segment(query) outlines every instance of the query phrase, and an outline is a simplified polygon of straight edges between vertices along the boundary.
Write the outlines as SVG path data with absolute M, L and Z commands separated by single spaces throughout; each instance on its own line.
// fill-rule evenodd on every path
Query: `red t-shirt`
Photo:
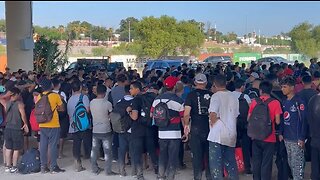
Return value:
M 281 115 L 282 113 L 282 111 L 281 106 L 279 101 L 275 99 L 276 100 L 271 101 L 268 105 L 271 119 L 272 123 L 272 134 L 263 141 L 266 142 L 270 142 L 274 143 L 276 142 L 275 127 L 275 116 L 277 115 Z M 250 105 L 249 111 L 249 115 L 251 115 L 252 112 L 257 103 L 256 102 L 254 99 Z M 271 97 L 267 96 L 261 96 L 262 101 L 266 101 L 266 100 Z

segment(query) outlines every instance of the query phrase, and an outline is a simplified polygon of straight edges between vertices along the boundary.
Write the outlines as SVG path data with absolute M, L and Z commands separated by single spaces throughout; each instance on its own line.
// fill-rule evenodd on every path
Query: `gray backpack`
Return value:
M 51 121 L 54 113 L 55 109 L 52 111 L 48 96 L 53 92 L 50 92 L 46 94 L 40 94 L 41 97 L 35 105 L 35 110 L 34 108 L 36 120 L 39 124 L 42 123 L 46 123 Z

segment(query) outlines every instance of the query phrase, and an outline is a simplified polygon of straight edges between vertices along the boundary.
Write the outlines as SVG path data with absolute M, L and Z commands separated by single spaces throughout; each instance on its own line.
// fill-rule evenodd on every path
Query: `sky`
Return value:
M 258 34 L 259 28 L 262 35 L 270 36 L 290 31 L 296 25 L 305 21 L 315 25 L 320 25 L 320 16 L 319 12 L 320 6 L 320 2 L 310 1 L 309 2 L 303 1 L 284 1 L 280 2 L 272 1 L 258 1 L 254 2 L 250 1 L 194 1 L 108 1 L 101 2 L 95 1 L 69 1 L 45 2 L 33 1 L 33 21 L 34 25 L 47 26 L 67 25 L 67 23 L 75 20 L 86 21 L 92 24 L 101 26 L 110 27 L 117 29 L 121 20 L 130 17 L 134 17 L 140 20 L 142 17 L 149 16 L 159 17 L 162 15 L 168 15 L 174 17 L 178 20 L 188 20 L 192 19 L 206 23 L 210 22 L 212 28 L 216 24 L 217 30 L 225 33 L 230 32 L 234 32 L 241 36 L 255 30 Z M 0 18 L 5 19 L 5 5 L 4 1 L 0 1 Z

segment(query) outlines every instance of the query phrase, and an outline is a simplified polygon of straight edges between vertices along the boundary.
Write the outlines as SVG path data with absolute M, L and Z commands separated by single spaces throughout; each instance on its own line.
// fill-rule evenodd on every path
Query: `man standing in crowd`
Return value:
M 274 149 L 276 141 L 275 128 L 275 124 L 280 124 L 280 115 L 282 114 L 282 110 L 279 101 L 274 99 L 270 99 L 270 94 L 272 90 L 272 85 L 269 81 L 264 81 L 259 84 L 260 95 L 259 99 L 253 100 L 250 106 L 248 116 L 248 120 L 252 116 L 253 110 L 257 104 L 257 100 L 261 99 L 264 103 L 267 101 L 271 101 L 267 104 L 269 109 L 269 113 L 272 125 L 272 131 L 270 135 L 263 140 L 252 139 L 252 145 L 253 177 L 254 180 L 259 180 L 263 178 L 267 180 L 271 180 L 272 172 L 272 168 Z
M 98 167 L 97 161 L 98 157 L 99 150 L 101 145 L 103 146 L 105 162 L 105 171 L 108 176 L 117 174 L 111 171 L 112 163 L 112 132 L 111 125 L 109 117 L 109 114 L 112 110 L 112 104 L 105 99 L 106 92 L 107 88 L 103 85 L 97 85 L 97 98 L 92 100 L 90 103 L 92 117 L 93 131 L 92 148 L 91 155 L 91 159 L 92 173 L 99 174 L 102 169 Z
M 41 97 L 42 99 L 43 94 L 48 95 L 48 98 L 53 114 L 52 120 L 46 123 L 43 123 L 39 124 L 41 137 L 40 135 L 40 152 L 41 168 L 41 172 L 44 173 L 50 172 L 53 173 L 64 172 L 65 170 L 59 168 L 58 164 L 57 166 L 58 150 L 57 145 L 59 141 L 60 137 L 60 127 L 58 111 L 62 111 L 64 110 L 63 103 L 61 99 L 60 95 L 59 95 L 55 93 L 51 93 L 53 85 L 52 84 L 51 80 L 44 78 L 40 83 L 43 92 L 42 94 L 38 96 L 38 101 Z M 48 156 L 47 158 L 48 150 L 48 146 L 50 149 L 49 153 L 50 157 L 50 170 L 49 170 L 47 166 L 48 162 Z
M 159 127 L 159 144 L 160 148 L 159 163 L 159 168 L 158 179 L 161 180 L 167 179 L 168 180 L 174 180 L 179 158 L 179 150 L 181 142 L 181 131 L 182 127 L 180 126 L 181 120 L 183 116 L 184 111 L 183 100 L 175 94 L 175 87 L 179 79 L 173 76 L 170 76 L 165 79 L 164 84 L 167 91 L 163 94 L 159 95 L 154 101 L 152 105 L 151 112 L 152 113 L 157 105 L 161 102 L 163 102 L 167 105 L 170 117 L 166 117 L 170 119 L 167 127 Z
M 76 172 L 84 171 L 86 169 L 82 166 L 81 157 L 81 146 L 83 140 L 83 142 L 85 147 L 88 146 L 90 140 L 90 143 L 92 140 L 89 133 L 90 129 L 89 129 L 85 131 L 79 131 L 76 127 L 73 122 L 73 116 L 75 112 L 79 99 L 82 94 L 81 92 L 82 90 L 81 82 L 78 80 L 74 80 L 72 84 L 72 95 L 68 101 L 67 106 L 68 113 L 70 121 L 70 124 L 69 133 L 71 133 L 73 138 L 73 156 L 75 160 L 75 168 Z M 90 110 L 90 102 L 88 97 L 89 96 L 83 95 L 83 103 L 88 113 Z
M 132 107 L 128 107 L 127 110 L 132 120 L 130 142 L 130 148 L 132 148 L 132 157 L 134 166 L 137 168 L 137 179 L 140 180 L 144 180 L 143 171 L 143 165 L 142 161 L 143 147 L 144 147 L 143 142 L 146 135 L 146 127 L 141 123 L 141 119 L 142 101 L 141 96 L 142 86 L 140 82 L 136 81 L 131 83 L 130 89 L 130 93 L 134 98 L 132 103 Z
M 289 76 L 282 80 L 281 84 L 282 88 L 283 94 L 287 96 L 287 100 L 283 102 L 284 119 L 281 123 L 279 137 L 280 143 L 283 139 L 287 150 L 288 158 L 288 162 L 291 169 L 293 175 L 293 179 L 304 179 L 304 165 L 305 161 L 304 154 L 304 145 L 307 133 L 307 123 L 305 117 L 305 105 L 301 98 L 295 95 L 294 88 L 295 84 L 295 80 Z
M 238 174 L 237 166 L 235 158 L 236 132 L 236 128 L 237 118 L 239 114 L 239 104 L 238 100 L 230 91 L 226 90 L 226 76 L 218 74 L 214 79 L 213 85 L 216 88 L 217 92 L 212 95 L 209 108 L 210 130 L 208 137 L 209 143 L 209 162 L 210 172 L 213 179 L 223 179 L 223 168 L 224 166 L 228 174 L 229 179 L 239 179 Z
M 209 132 L 209 113 L 208 111 L 210 103 L 210 99 L 213 93 L 207 90 L 206 91 L 207 79 L 204 74 L 198 74 L 195 78 L 195 90 L 191 91 L 188 95 L 185 102 L 184 121 L 184 133 L 187 137 L 190 132 L 191 134 L 190 144 L 192 153 L 192 164 L 193 168 L 194 180 L 201 180 L 202 174 L 202 170 L 205 169 L 207 179 L 211 179 L 210 171 L 208 166 L 209 162 L 208 157 L 209 159 L 209 143 L 207 139 Z M 191 121 L 191 131 L 190 128 L 190 119 Z M 202 167 L 205 163 L 206 167 Z

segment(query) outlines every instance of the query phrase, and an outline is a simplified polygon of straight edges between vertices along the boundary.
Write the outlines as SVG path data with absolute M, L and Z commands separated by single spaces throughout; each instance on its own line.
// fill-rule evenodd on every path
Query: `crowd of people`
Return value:
M 88 72 L 81 68 L 69 73 L 48 74 L 22 71 L 12 72 L 7 68 L 5 73 L 0 73 L 0 103 L 0 118 L 4 132 L 4 142 L 3 149 L 5 172 L 16 173 L 20 154 L 29 149 L 29 138 L 34 135 L 38 138 L 41 164 L 41 173 L 55 173 L 64 172 L 57 163 L 57 159 L 65 157 L 64 143 L 69 134 L 73 142 L 72 151 L 76 173 L 85 170 L 82 160 L 90 159 L 92 173 L 99 174 L 104 170 L 107 176 L 119 175 L 122 177 L 127 176 L 126 166 L 132 165 L 131 175 L 140 180 L 144 178 L 144 172 L 147 157 L 150 157 L 156 178 L 160 180 L 174 180 L 177 169 L 186 168 L 184 161 L 184 149 L 189 146 L 192 159 L 193 179 L 201 180 L 204 172 L 206 179 L 222 179 L 226 176 L 230 179 L 239 179 L 239 172 L 235 150 L 241 147 L 244 164 L 244 174 L 252 174 L 255 180 L 272 178 L 273 157 L 276 156 L 277 178 L 282 180 L 310 178 L 320 180 L 320 140 L 318 116 L 314 110 L 317 106 L 317 100 L 309 101 L 320 93 L 320 63 L 315 59 L 311 59 L 309 68 L 297 61 L 293 65 L 272 63 L 268 66 L 252 62 L 248 65 L 236 63 L 199 65 L 195 70 L 185 63 L 180 66 L 168 68 L 164 71 L 145 68 L 141 75 L 136 71 L 119 68 L 110 76 L 103 70 Z M 48 121 L 39 123 L 39 131 L 33 131 L 30 121 L 42 98 L 47 98 L 52 112 Z M 117 133 L 113 119 L 117 117 L 113 113 L 118 113 L 125 124 L 123 131 Z M 304 177 L 305 161 L 311 161 L 311 177 Z M 75 123 L 75 119 L 80 119 L 82 123 L 85 115 L 89 117 L 89 125 Z M 99 168 L 97 159 L 104 159 L 104 168 Z M 83 108 L 82 117 L 76 116 L 79 108 Z M 117 161 L 117 168 L 112 168 L 114 162 Z M 115 173 L 112 169 L 119 169 Z

